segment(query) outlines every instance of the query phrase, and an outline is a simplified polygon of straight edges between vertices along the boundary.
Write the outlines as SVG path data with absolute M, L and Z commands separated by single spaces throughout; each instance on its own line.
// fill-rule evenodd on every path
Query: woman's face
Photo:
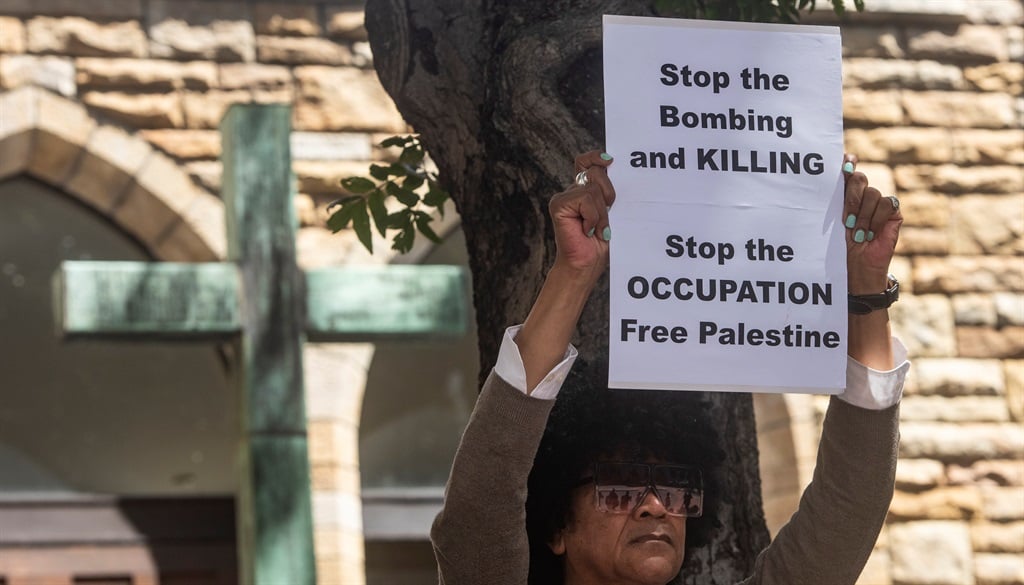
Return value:
M 686 517 L 668 515 L 664 506 L 652 490 L 648 491 L 640 503 L 628 513 L 612 513 L 598 510 L 595 501 L 596 496 L 593 484 L 575 488 L 572 497 L 570 515 L 567 526 L 556 534 L 550 544 L 554 554 L 563 555 L 567 585 L 594 583 L 608 584 L 665 585 L 679 572 L 683 562 L 686 530 Z

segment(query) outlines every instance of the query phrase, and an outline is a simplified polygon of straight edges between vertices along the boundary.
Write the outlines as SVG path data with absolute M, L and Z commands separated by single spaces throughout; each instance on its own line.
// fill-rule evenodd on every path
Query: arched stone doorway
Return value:
M 107 579 L 112 582 L 174 582 L 174 578 L 205 585 L 232 583 L 236 572 L 233 499 L 237 400 L 227 382 L 231 363 L 216 344 L 128 343 L 121 341 L 68 341 L 58 338 L 51 308 L 51 276 L 62 259 L 131 260 L 212 260 L 223 247 L 223 210 L 216 198 L 197 189 L 176 165 L 137 137 L 93 119 L 81 105 L 32 87 L 0 94 L 0 272 L 0 362 L 5 381 L 0 387 L 0 525 L 15 528 L 0 533 L 0 576 L 13 585 L 24 579 Z

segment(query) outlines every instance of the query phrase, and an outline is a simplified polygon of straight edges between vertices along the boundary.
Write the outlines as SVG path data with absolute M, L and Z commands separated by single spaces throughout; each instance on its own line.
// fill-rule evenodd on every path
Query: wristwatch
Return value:
M 887 287 L 885 291 L 881 293 L 861 295 L 856 295 L 848 294 L 848 310 L 850 314 L 862 315 L 870 313 L 875 310 L 885 309 L 891 306 L 899 297 L 899 282 L 892 274 L 888 274 L 887 279 Z

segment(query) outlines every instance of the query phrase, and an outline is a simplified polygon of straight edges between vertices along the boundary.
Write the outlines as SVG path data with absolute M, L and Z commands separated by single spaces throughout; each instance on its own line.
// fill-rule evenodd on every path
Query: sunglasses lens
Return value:
M 647 487 L 633 487 L 618 485 L 601 485 L 599 484 L 597 488 L 597 506 L 599 510 L 614 513 L 630 513 L 636 505 L 645 495 Z
M 693 467 L 669 465 L 654 465 L 635 463 L 602 462 L 596 465 L 594 480 L 596 488 L 597 509 L 613 513 L 630 513 L 647 494 L 649 487 L 654 487 L 658 498 L 668 514 L 676 516 L 700 517 L 703 506 L 703 484 L 700 470 Z
M 698 517 L 702 514 L 703 486 L 702 476 L 699 469 L 693 467 L 669 465 L 657 465 L 653 469 L 654 481 L 659 497 L 669 514 L 691 517 Z

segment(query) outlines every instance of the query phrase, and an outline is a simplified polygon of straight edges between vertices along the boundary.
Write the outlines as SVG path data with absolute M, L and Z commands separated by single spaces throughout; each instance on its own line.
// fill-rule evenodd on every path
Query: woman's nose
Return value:
M 635 511 L 642 517 L 647 516 L 661 517 L 667 515 L 667 510 L 664 504 L 660 499 L 654 489 L 648 488 L 639 503 Z

